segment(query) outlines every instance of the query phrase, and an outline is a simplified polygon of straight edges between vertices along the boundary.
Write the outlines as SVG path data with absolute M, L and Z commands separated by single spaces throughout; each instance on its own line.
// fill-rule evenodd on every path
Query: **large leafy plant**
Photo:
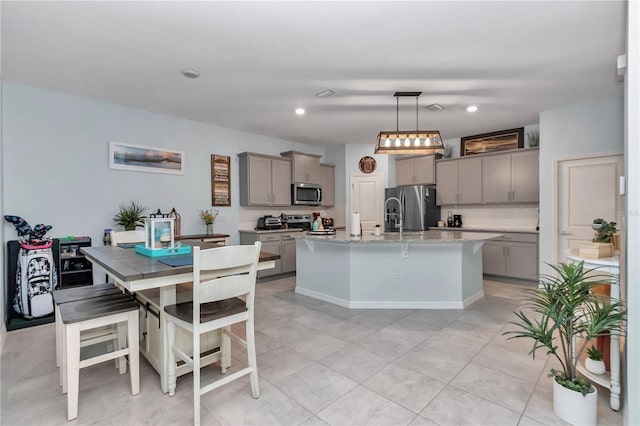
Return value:
M 137 226 L 145 226 L 142 220 L 145 216 L 143 215 L 147 208 L 143 206 L 137 201 L 131 201 L 128 205 L 120 204 L 118 213 L 113 218 L 115 223 L 124 227 L 125 231 L 135 230 Z
M 520 329 L 504 332 L 511 338 L 529 338 L 533 340 L 533 345 L 529 353 L 534 359 L 537 349 L 546 349 L 547 354 L 553 355 L 561 363 L 562 371 L 552 369 L 550 374 L 560 385 L 585 394 L 592 392 L 591 384 L 577 375 L 577 363 L 591 339 L 611 333 L 623 333 L 624 322 L 626 313 L 621 302 L 597 296 L 590 291 L 593 287 L 609 280 L 608 276 L 598 274 L 592 269 L 585 270 L 583 262 L 578 263 L 561 263 L 557 265 L 550 265 L 557 275 L 541 275 L 541 288 L 525 290 L 527 295 L 521 308 L 516 314 L 519 320 L 511 322 Z

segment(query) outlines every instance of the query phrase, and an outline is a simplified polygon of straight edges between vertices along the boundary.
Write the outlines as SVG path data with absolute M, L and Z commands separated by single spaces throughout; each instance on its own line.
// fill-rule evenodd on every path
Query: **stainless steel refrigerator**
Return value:
M 400 211 L 402 211 L 402 216 L 403 232 L 412 232 L 428 230 L 429 227 L 435 227 L 440 219 L 440 207 L 436 206 L 435 188 L 423 185 L 386 188 L 385 191 L 385 203 L 384 207 L 385 217 L 385 232 L 399 232 L 400 228 Z M 401 202 L 402 210 L 396 200 L 389 198 L 396 197 Z

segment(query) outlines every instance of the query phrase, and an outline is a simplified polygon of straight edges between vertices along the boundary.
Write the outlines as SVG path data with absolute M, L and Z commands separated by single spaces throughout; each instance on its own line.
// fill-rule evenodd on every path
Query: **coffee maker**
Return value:
M 453 226 L 458 228 L 462 226 L 462 215 L 458 214 L 454 215 L 453 216 Z

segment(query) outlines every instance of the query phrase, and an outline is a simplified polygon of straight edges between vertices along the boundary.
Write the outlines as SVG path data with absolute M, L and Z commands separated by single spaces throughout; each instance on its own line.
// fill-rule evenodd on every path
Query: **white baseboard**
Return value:
M 296 286 L 295 292 L 299 294 L 347 308 L 354 309 L 463 309 L 469 306 L 476 301 L 484 297 L 483 290 L 460 302 L 454 301 L 357 301 L 351 301 L 331 296 L 306 289 L 301 288 Z

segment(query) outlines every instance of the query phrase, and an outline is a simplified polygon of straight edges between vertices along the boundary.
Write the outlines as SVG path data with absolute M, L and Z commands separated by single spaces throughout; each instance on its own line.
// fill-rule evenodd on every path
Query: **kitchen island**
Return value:
M 484 296 L 482 281 L 482 246 L 484 241 L 501 237 L 501 234 L 472 232 L 431 230 L 431 231 L 403 233 L 387 233 L 377 237 L 370 233 L 355 237 L 338 230 L 337 235 L 320 236 L 303 233 L 293 236 L 296 240 L 296 293 L 315 298 L 349 308 L 394 309 L 462 309 Z

